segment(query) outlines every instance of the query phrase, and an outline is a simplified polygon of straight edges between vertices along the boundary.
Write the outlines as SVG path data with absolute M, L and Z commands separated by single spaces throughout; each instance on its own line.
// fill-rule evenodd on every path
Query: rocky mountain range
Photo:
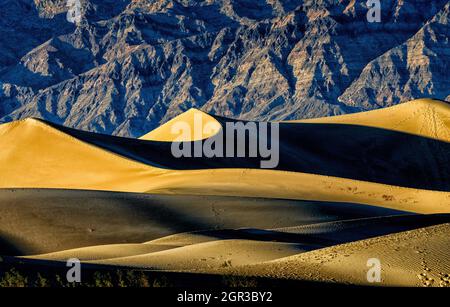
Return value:
M 0 0 L 0 123 L 33 116 L 71 127 L 102 133 L 134 137 L 144 134 L 171 118 L 193 107 L 218 115 L 242 119 L 263 120 L 299 119 L 363 111 L 394 105 L 414 98 L 429 97 L 450 100 L 450 47 L 449 0 L 381 0 L 381 22 L 367 21 L 368 5 L 363 0 L 80 0 L 82 19 L 77 25 L 67 21 L 66 14 L 68 9 L 67 0 Z

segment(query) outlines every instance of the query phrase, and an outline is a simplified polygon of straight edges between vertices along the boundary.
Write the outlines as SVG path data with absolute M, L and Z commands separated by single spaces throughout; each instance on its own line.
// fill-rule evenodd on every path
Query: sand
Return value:
M 35 119 L 24 120 L 0 125 L 0 175 L 0 188 L 14 188 L 18 187 L 45 188 L 85 189 L 100 190 L 115 190 L 140 191 L 147 189 L 145 182 L 155 175 L 165 172 L 131 160 L 78 140 Z
M 366 285 L 367 258 L 379 258 L 382 266 L 382 286 L 448 286 L 450 281 L 450 215 L 450 192 L 447 184 L 450 111 L 447 103 L 426 99 L 421 99 L 389 108 L 363 113 L 303 121 L 282 123 L 288 135 L 280 147 L 287 155 L 279 170 L 254 169 L 254 161 L 198 160 L 192 163 L 167 156 L 167 144 L 175 139 L 171 129 L 180 123 L 192 124 L 200 117 L 218 128 L 200 133 L 193 131 L 184 141 L 201 141 L 216 134 L 223 119 L 192 109 L 137 140 L 100 135 L 72 130 L 35 119 L 31 119 L 0 125 L 0 255 L 20 256 L 23 260 L 63 261 L 75 257 L 86 263 L 154 270 L 235 275 Z M 302 147 L 295 143 L 303 135 L 309 144 Z M 332 131 L 334 140 L 322 141 Z M 398 145 L 399 140 L 412 142 Z
M 248 227 L 266 229 L 320 223 L 346 219 L 350 219 L 389 215 L 403 213 L 374 207 L 341 203 L 333 203 L 234 197 L 167 195 L 155 195 L 90 191 L 52 190 L 31 189 L 0 190 L 0 246 L 3 254 L 16 255 L 39 254 L 97 245 L 125 243 L 141 243 L 179 233 L 201 230 Z M 169 245 L 183 245 L 178 243 L 159 243 Z
M 224 170 L 170 172 L 159 176 L 149 186 L 147 193 L 174 194 L 254 196 L 266 198 L 277 198 L 311 200 L 354 203 L 365 204 L 398 210 L 420 213 L 439 213 L 450 212 L 450 194 L 445 192 L 415 189 L 380 184 L 355 180 L 310 174 L 264 170 L 249 170 L 228 169 Z
M 286 123 L 322 123 L 349 124 L 381 128 L 414 134 L 448 142 L 450 142 L 450 104 L 446 102 L 432 99 L 418 99 L 390 107 L 366 112 L 302 120 L 282 121 Z M 175 124 L 180 121 L 188 123 L 194 128 L 194 116 L 196 115 L 202 118 L 204 125 L 211 123 L 214 125 L 220 125 L 215 118 L 199 110 L 192 108 L 145 135 L 139 138 L 146 140 L 165 141 L 173 141 L 178 136 L 171 132 Z M 180 140 L 187 141 L 191 141 L 209 138 L 214 135 L 217 131 L 212 131 L 208 133 L 201 132 L 201 137 L 195 137 L 194 129 L 192 130 L 190 139 L 185 138 Z
M 303 251 L 302 246 L 298 244 L 271 242 L 266 242 L 247 240 L 223 240 L 219 241 L 208 242 L 142 255 L 94 261 L 93 263 L 100 264 L 115 265 L 142 268 L 150 269 L 194 272 L 199 271 L 207 272 L 212 268 L 217 268 L 231 266 L 237 266 L 272 260 L 282 257 L 291 256 Z
M 237 196 L 327 201 L 365 204 L 418 213 L 435 213 L 450 212 L 450 196 L 448 192 L 402 187 L 373 182 L 307 173 L 272 170 L 250 169 L 214 169 L 182 170 L 166 169 L 142 163 L 125 156 L 113 152 L 108 148 L 103 148 L 81 140 L 39 120 L 27 119 L 27 120 L 0 125 L 0 181 L 0 188 L 50 188 L 168 194 L 223 195 L 233 195 Z M 435 103 L 440 107 L 441 113 L 447 110 L 443 104 Z M 386 109 L 387 116 L 393 113 Z M 436 172 L 442 172 L 442 168 L 437 168 Z M 443 178 L 449 178 L 442 174 L 438 174 Z
M 373 218 L 366 218 L 332 222 L 270 230 L 254 229 L 200 231 L 174 235 L 141 244 L 99 246 L 42 255 L 25 257 L 31 259 L 64 261 L 77 256 L 86 263 L 127 267 L 188 272 L 234 274 L 240 275 L 317 281 L 362 284 L 368 283 L 365 277 L 367 258 L 379 258 L 383 265 L 383 284 L 388 285 L 414 285 L 415 276 L 423 276 L 423 282 L 441 277 L 448 273 L 448 262 L 438 263 L 437 259 L 447 259 L 449 243 L 448 234 L 450 224 L 429 228 L 420 227 L 450 222 L 450 215 L 433 216 L 419 215 L 399 215 Z M 424 245 L 426 238 L 431 239 Z M 401 274 L 400 278 L 395 274 Z
M 450 103 L 431 99 L 418 99 L 390 107 L 371 111 L 344 115 L 302 120 L 286 121 L 293 123 L 320 123 L 349 124 L 381 128 L 414 134 L 448 142 L 450 142 Z
M 403 232 L 317 250 L 270 262 L 244 267 L 240 267 L 238 271 L 234 270 L 234 273 L 239 275 L 260 276 L 339 283 L 358 285 L 393 286 L 450 286 L 450 236 L 450 223 Z M 369 283 L 367 279 L 367 262 L 369 258 L 376 258 L 380 260 L 381 266 L 381 283 Z
M 192 108 L 187 111 L 163 124 L 163 125 L 140 137 L 143 140 L 150 140 L 166 142 L 179 141 L 196 141 L 205 139 L 215 135 L 221 128 L 220 123 L 213 117 L 197 109 Z M 189 124 L 190 130 L 190 137 L 184 137 L 177 133 L 177 126 L 181 123 Z M 197 127 L 202 127 L 197 124 L 201 122 L 203 129 Z
M 103 245 L 72 249 L 52 253 L 23 257 L 38 260 L 63 261 L 74 258 L 84 262 L 101 260 L 106 259 L 139 255 L 144 254 L 154 253 L 178 247 L 173 245 L 153 244 L 111 244 L 107 245 Z

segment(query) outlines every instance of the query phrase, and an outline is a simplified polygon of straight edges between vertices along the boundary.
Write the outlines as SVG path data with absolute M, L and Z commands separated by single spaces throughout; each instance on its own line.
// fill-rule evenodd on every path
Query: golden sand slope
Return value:
M 344 244 L 317 250 L 269 262 L 240 268 L 231 272 L 239 275 L 262 276 L 278 278 L 347 283 L 360 285 L 401 286 L 450 286 L 450 224 L 443 224 L 385 236 Z M 367 282 L 367 262 L 369 258 L 378 258 L 381 263 L 381 283 L 377 284 Z
M 81 141 L 37 120 L 29 119 L 0 126 L 0 188 L 58 188 L 175 194 L 228 195 L 347 202 L 367 204 L 412 212 L 427 213 L 450 212 L 450 193 L 412 189 L 354 180 L 310 174 L 268 170 L 225 169 L 182 171 L 160 169 L 139 163 Z M 370 118 L 367 124 L 379 122 L 379 127 L 410 130 L 417 126 L 418 131 L 428 131 L 420 121 L 413 125 L 419 111 L 429 106 L 435 122 L 446 126 L 438 130 L 440 136 L 449 131 L 448 123 L 449 109 L 445 103 L 426 100 L 419 100 L 396 107 L 369 112 L 364 115 L 348 115 L 351 123 L 352 116 Z M 198 111 L 192 110 L 162 126 L 159 135 L 162 140 L 170 127 L 179 119 L 191 120 Z M 409 118 L 408 125 L 399 126 L 395 120 L 396 116 Z M 406 110 L 402 116 L 400 110 Z
M 145 135 L 140 137 L 140 139 L 147 140 L 170 142 L 177 140 L 178 141 L 195 141 L 205 139 L 215 135 L 221 128 L 220 123 L 213 117 L 197 109 L 192 108 Z M 181 123 L 187 123 L 191 129 L 190 137 L 179 137 L 176 127 Z M 213 129 L 208 129 L 207 127 L 211 128 Z M 200 128 L 203 126 L 204 129 Z
M 303 251 L 298 244 L 286 243 L 257 241 L 247 240 L 223 240 L 221 241 L 216 241 L 201 243 L 149 254 L 95 261 L 93 263 L 111 265 L 128 266 L 142 268 L 149 268 L 161 270 L 185 270 L 190 272 L 212 268 L 217 268 L 231 266 L 238 266 L 272 260 L 296 254 Z
M 178 246 L 159 244 L 113 244 L 109 245 L 104 245 L 80 248 L 51 253 L 28 257 L 23 258 L 27 258 L 39 260 L 67 261 L 67 259 L 76 258 L 82 261 L 90 261 L 121 257 L 136 256 L 136 255 L 153 253 L 178 247 Z
M 227 240 L 217 240 L 178 247 L 174 246 L 154 244 L 112 245 L 90 247 L 41 255 L 24 257 L 25 259 L 46 260 L 66 261 L 71 258 L 76 257 L 87 263 L 135 267 L 140 268 L 150 268 L 160 270 L 171 270 L 195 272 L 200 270 L 207 271 L 224 267 L 238 266 L 263 262 L 294 255 L 304 251 L 301 245 L 292 243 L 270 242 L 234 239 Z
M 156 180 L 152 181 L 149 185 L 148 193 L 177 194 L 255 196 L 267 198 L 273 198 L 296 199 L 326 201 L 344 202 L 365 204 L 405 211 L 420 213 L 443 213 L 450 212 L 450 193 L 444 192 L 414 189 L 328 176 L 300 173 L 265 170 L 219 169 L 221 170 L 207 170 L 171 172 L 158 176 Z
M 32 119 L 0 125 L 0 175 L 0 188 L 28 187 L 35 188 L 55 188 L 78 189 L 111 190 L 142 191 L 147 189 L 147 182 L 155 175 L 163 173 L 161 170 L 144 165 L 80 141 L 38 120 Z
M 423 136 L 443 141 L 450 142 L 450 104 L 442 101 L 430 99 L 419 99 L 389 107 L 367 112 L 320 118 L 303 120 L 286 121 L 293 123 L 322 123 L 351 124 L 358 125 L 381 128 Z

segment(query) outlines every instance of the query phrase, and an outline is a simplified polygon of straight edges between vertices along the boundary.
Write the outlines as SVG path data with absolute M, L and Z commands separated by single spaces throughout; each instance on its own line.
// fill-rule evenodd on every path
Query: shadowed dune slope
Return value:
M 0 190 L 0 254 L 22 255 L 52 252 L 95 245 L 125 243 L 139 243 L 182 232 L 212 229 L 249 227 L 264 229 L 375 216 L 382 216 L 403 213 L 399 211 L 354 204 L 234 197 L 156 195 L 91 191 L 49 190 L 32 189 L 26 190 L 6 190 Z
M 217 240 L 240 239 L 263 241 L 272 241 L 303 244 L 318 247 L 323 247 L 350 242 L 407 230 L 443 223 L 450 222 L 450 214 L 423 215 L 399 214 L 390 216 L 379 216 L 364 218 L 351 219 L 309 224 L 299 226 L 269 229 L 255 229 L 249 228 L 222 230 L 215 230 L 199 231 L 177 234 L 146 242 L 145 244 L 155 244 L 183 246 L 197 244 Z
M 90 247 L 48 254 L 26 257 L 31 259 L 64 261 L 69 258 L 81 256 L 83 260 L 101 264 L 169 270 L 198 271 L 208 272 L 225 267 L 255 264 L 330 246 L 423 227 L 450 222 L 450 215 L 402 215 L 331 222 L 275 230 L 253 229 L 223 230 L 212 230 L 178 234 L 155 240 L 139 245 L 111 245 Z

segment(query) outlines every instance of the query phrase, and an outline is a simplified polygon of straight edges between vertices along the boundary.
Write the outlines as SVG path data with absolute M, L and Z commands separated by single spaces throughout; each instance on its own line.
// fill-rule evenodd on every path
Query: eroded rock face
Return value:
M 450 1 L 406 1 L 382 0 L 381 23 L 369 23 L 366 18 L 367 8 L 363 0 L 323 0 L 319 1 L 285 0 L 252 1 L 246 0 L 157 0 L 82 0 L 83 21 L 77 26 L 66 21 L 66 0 L 0 0 L 0 121 L 4 122 L 25 117 L 35 116 L 80 129 L 124 136 L 139 136 L 191 107 L 196 107 L 215 114 L 244 119 L 268 120 L 308 118 L 374 109 L 421 97 L 448 98 L 450 92 L 448 66 L 450 60 L 448 16 Z
M 418 97 L 431 96 L 447 100 L 450 89 L 449 69 L 450 65 L 450 34 L 449 19 L 450 5 L 448 4 L 430 20 L 412 37 L 373 60 L 364 69 L 360 76 L 356 79 L 352 83 L 339 98 L 342 103 L 368 110 L 379 107 L 389 106 Z

